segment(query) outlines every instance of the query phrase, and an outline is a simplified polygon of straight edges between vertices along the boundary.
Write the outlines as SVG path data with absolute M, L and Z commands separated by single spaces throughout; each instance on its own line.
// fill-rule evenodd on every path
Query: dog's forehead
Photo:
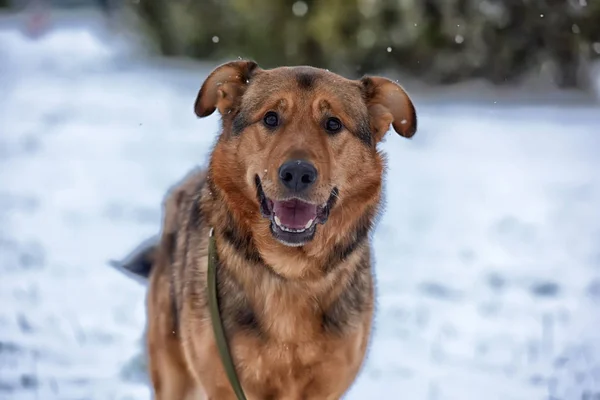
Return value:
M 309 97 L 321 95 L 328 96 L 332 96 L 343 102 L 361 100 L 361 91 L 359 82 L 351 80 L 326 70 L 307 66 L 299 66 L 297 67 L 281 67 L 268 70 L 263 70 L 252 79 L 252 83 L 248 89 L 248 94 L 252 97 L 253 101 L 264 101 L 276 94 L 280 94 L 284 93 L 288 96 Z

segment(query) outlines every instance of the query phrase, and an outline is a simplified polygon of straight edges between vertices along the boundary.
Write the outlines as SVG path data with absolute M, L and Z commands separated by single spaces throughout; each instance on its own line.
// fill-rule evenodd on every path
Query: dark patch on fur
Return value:
M 253 76 L 256 69 L 257 69 L 258 65 L 255 61 L 251 60 L 246 60 L 247 65 L 246 68 L 241 71 L 242 75 L 242 78 L 244 82 L 248 82 L 252 77 Z
M 164 251 L 168 258 L 171 265 L 174 263 L 175 258 L 175 254 L 177 239 L 177 235 L 176 231 L 171 233 L 165 233 L 165 247 Z
M 306 90 L 311 89 L 314 85 L 315 81 L 317 78 L 316 74 L 312 73 L 313 72 L 301 71 L 303 72 L 298 72 L 296 75 L 296 80 L 298 84 L 299 87 Z
M 254 247 L 252 239 L 249 237 L 241 236 L 236 226 L 230 226 L 223 231 L 223 237 L 235 250 L 239 252 L 249 261 L 255 263 L 263 263 L 262 259 L 256 248 Z
M 362 85 L 362 92 L 363 98 L 366 103 L 373 97 L 375 93 L 375 89 L 376 89 L 372 79 L 367 76 L 363 76 L 360 81 Z
M 203 209 L 202 208 L 202 191 L 205 185 L 209 185 L 209 188 L 212 183 L 208 178 L 203 180 L 194 190 L 190 213 L 190 217 L 188 225 L 188 233 L 193 229 L 200 229 L 202 225 L 203 221 L 207 220 Z
M 337 187 L 333 187 L 335 188 L 333 189 L 329 199 L 328 198 L 327 209 L 329 210 L 333 209 L 333 208 L 336 204 L 339 197 L 339 190 Z
M 203 219 L 203 213 L 201 207 L 201 197 L 200 193 L 195 193 L 193 201 L 191 206 L 190 215 L 190 221 L 189 219 L 190 226 L 197 229 L 201 226 Z
M 256 189 L 257 199 L 260 205 L 260 210 L 262 215 L 267 217 L 270 213 L 270 211 L 265 203 L 266 203 L 266 197 L 262 188 L 261 180 L 260 179 L 258 175 L 255 175 L 255 183 Z
M 271 388 L 267 390 L 265 395 L 262 398 L 265 400 L 275 400 L 281 398 L 281 395 L 279 391 L 275 387 L 274 389 L 272 384 L 270 384 Z M 303 397 L 302 397 L 302 400 L 306 399 Z
M 324 272 L 328 273 L 332 271 L 343 262 L 366 242 L 372 227 L 375 210 L 371 207 L 360 217 L 351 233 L 346 238 L 343 242 L 335 245 L 330 254 L 327 262 L 324 266 Z
M 227 266 L 217 261 L 216 269 L 217 277 L 217 289 L 220 313 L 226 333 L 230 336 L 236 331 L 241 330 L 260 336 L 263 335 L 260 324 L 240 283 L 236 280 L 234 275 L 227 270 Z
M 372 278 L 370 270 L 370 253 L 368 249 L 365 249 L 350 278 L 340 295 L 330 306 L 327 310 L 324 310 L 322 318 L 322 327 L 325 332 L 339 335 L 345 333 L 347 325 L 352 325 L 355 321 L 359 320 L 362 313 L 366 311 L 372 290 Z
M 246 115 L 244 112 L 238 112 L 233 119 L 231 131 L 233 136 L 239 136 L 250 124 Z
M 232 215 L 228 212 L 226 217 L 227 221 L 222 232 L 223 237 L 236 251 L 240 253 L 249 261 L 253 263 L 264 263 L 260 254 L 254 243 L 252 236 L 249 234 L 245 234 L 241 232 Z
M 355 133 L 359 140 L 369 147 L 373 147 L 373 138 L 370 125 L 368 119 L 362 119 L 358 125 L 358 129 Z

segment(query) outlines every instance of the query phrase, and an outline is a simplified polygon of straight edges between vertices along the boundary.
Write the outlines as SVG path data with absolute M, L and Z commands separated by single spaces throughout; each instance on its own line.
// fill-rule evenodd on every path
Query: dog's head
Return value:
M 314 246 L 322 239 L 322 245 L 334 245 L 332 237 L 347 234 L 364 211 L 379 204 L 384 162 L 376 147 L 391 126 L 400 135 L 409 139 L 416 131 L 416 116 L 414 106 L 405 91 L 396 83 L 383 77 L 365 77 L 360 80 L 350 80 L 328 71 L 310 67 L 286 67 L 264 70 L 251 61 L 236 61 L 219 66 L 206 79 L 196 99 L 195 112 L 200 117 L 206 117 L 218 109 L 222 116 L 223 130 L 213 153 L 210 172 L 213 182 L 224 194 L 225 200 L 241 222 L 257 237 L 276 241 L 279 246 Z

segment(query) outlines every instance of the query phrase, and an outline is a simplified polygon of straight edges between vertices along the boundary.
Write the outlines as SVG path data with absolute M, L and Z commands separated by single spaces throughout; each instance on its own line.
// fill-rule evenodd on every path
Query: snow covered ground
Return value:
M 390 158 L 387 179 L 387 208 L 375 235 L 378 311 L 369 359 L 347 399 L 502 400 L 596 400 L 600 398 L 600 113 L 598 105 L 515 105 L 507 102 L 439 100 L 416 96 L 421 129 L 411 142 L 390 134 L 383 146 Z M 0 18 L 0 400 L 148 399 L 149 391 L 143 380 L 137 379 L 130 361 L 139 355 L 144 324 L 144 288 L 107 266 L 106 260 L 121 257 L 159 228 L 161 199 L 166 189 L 196 164 L 203 164 L 218 128 L 217 116 L 198 121 L 191 110 L 195 94 L 209 70 L 206 65 L 173 63 L 137 57 L 118 35 L 108 35 L 97 20 L 63 25 L 35 41 L 24 37 L 14 19 Z

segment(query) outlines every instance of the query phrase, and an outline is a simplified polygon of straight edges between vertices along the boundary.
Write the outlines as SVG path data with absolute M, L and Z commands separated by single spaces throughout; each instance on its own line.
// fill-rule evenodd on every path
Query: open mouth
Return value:
M 255 178 L 258 198 L 260 205 L 261 214 L 271 221 L 271 231 L 274 237 L 282 243 L 289 246 L 301 246 L 312 240 L 315 234 L 317 224 L 324 224 L 328 219 L 330 210 L 333 206 L 337 198 L 338 188 L 333 189 L 329 199 L 323 204 L 314 204 L 297 198 L 293 198 L 284 200 L 277 200 L 268 198 L 263 191 L 260 179 L 257 175 Z

